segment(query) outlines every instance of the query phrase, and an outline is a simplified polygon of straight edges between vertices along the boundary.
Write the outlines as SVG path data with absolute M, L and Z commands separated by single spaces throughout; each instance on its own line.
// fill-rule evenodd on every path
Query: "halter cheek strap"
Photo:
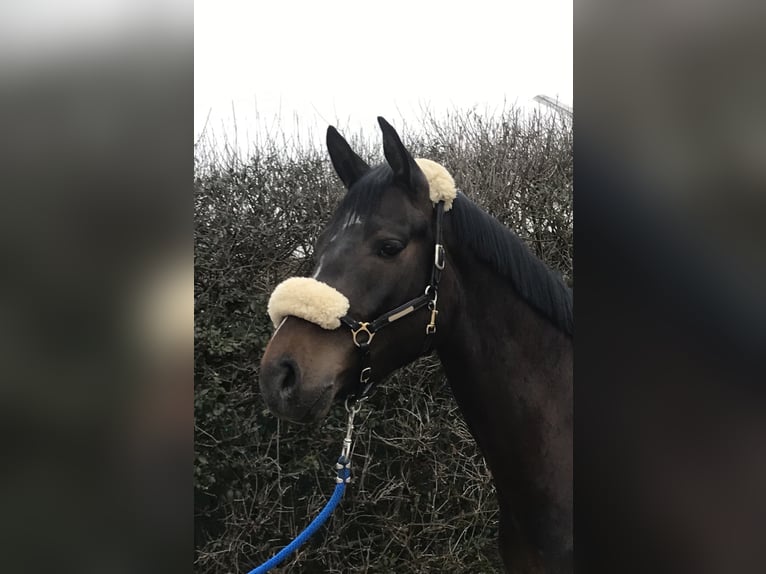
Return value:
M 437 201 L 435 208 L 435 239 L 434 256 L 430 281 L 423 294 L 405 303 L 369 322 L 361 322 L 346 314 L 340 318 L 340 322 L 351 330 L 352 338 L 355 345 L 362 353 L 362 367 L 359 380 L 359 391 L 353 394 L 353 398 L 357 401 L 365 399 L 376 383 L 372 379 L 372 370 L 370 364 L 370 345 L 376 333 L 383 328 L 400 319 L 427 306 L 431 312 L 429 322 L 426 326 L 426 335 L 432 335 L 436 333 L 438 290 L 441 275 L 446 263 L 446 255 L 442 240 L 444 201 Z

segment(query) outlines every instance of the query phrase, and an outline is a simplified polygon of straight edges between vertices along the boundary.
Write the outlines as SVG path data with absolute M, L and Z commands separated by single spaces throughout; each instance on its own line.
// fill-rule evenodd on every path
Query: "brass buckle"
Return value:
M 436 334 L 436 322 L 438 313 L 437 306 L 437 301 L 438 297 L 437 293 L 434 293 L 434 299 L 428 303 L 428 307 L 431 311 L 430 320 L 426 327 L 426 335 Z
M 365 384 L 369 382 L 371 374 L 371 367 L 366 367 L 361 371 L 359 381 L 360 383 Z
M 356 346 L 360 348 L 368 346 L 371 342 L 375 334 L 368 329 L 369 322 L 362 322 L 357 330 L 352 330 L 352 335 L 353 341 Z M 360 333 L 365 333 L 367 336 L 366 340 L 359 341 L 358 337 Z
M 438 310 L 434 307 L 431 311 L 430 323 L 426 327 L 426 334 L 428 335 L 436 333 L 436 319 L 438 314 Z

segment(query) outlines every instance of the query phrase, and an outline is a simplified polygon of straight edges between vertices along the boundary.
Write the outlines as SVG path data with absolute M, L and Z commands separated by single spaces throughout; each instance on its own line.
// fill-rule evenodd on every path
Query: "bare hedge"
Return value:
M 324 149 L 279 138 L 266 138 L 245 161 L 234 154 L 223 154 L 207 139 L 198 143 L 195 152 L 195 572 L 209 574 L 242 573 L 261 563 L 297 535 L 323 505 L 333 488 L 333 464 L 339 452 L 346 415 L 340 406 L 320 425 L 313 428 L 280 422 L 266 411 L 257 387 L 259 361 L 272 330 L 265 311 L 270 292 L 285 277 L 310 273 L 314 241 L 344 192 Z M 437 360 L 428 356 L 398 373 L 380 386 L 362 413 L 354 453 L 354 479 L 339 509 L 319 534 L 279 571 L 284 572 L 489 572 L 501 569 L 496 544 L 498 514 L 491 478 L 471 436 L 463 422 Z M 554 115 L 526 115 L 512 108 L 490 117 L 470 110 L 437 117 L 427 115 L 420 125 L 399 130 L 414 155 L 437 160 L 451 170 L 460 189 L 528 242 L 532 249 L 572 285 L 572 229 L 573 151 L 571 122 Z M 374 163 L 383 161 L 379 134 L 368 138 L 362 133 L 351 139 L 359 154 Z

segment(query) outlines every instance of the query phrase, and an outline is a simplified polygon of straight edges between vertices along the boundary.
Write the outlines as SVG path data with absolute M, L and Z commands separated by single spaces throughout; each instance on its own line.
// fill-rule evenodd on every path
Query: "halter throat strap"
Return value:
M 431 311 L 430 320 L 426 327 L 426 336 L 436 334 L 436 320 L 438 313 L 437 307 L 439 282 L 446 262 L 446 255 L 442 240 L 443 234 L 442 230 L 443 226 L 444 202 L 440 200 L 435 206 L 435 240 L 434 255 L 430 281 L 423 294 L 383 314 L 374 320 L 369 322 L 358 321 L 348 314 L 340 318 L 341 323 L 350 329 L 355 346 L 363 353 L 359 383 L 361 388 L 353 397 L 358 401 L 367 397 L 375 383 L 371 378 L 370 356 L 370 345 L 376 333 L 383 328 L 427 306 Z

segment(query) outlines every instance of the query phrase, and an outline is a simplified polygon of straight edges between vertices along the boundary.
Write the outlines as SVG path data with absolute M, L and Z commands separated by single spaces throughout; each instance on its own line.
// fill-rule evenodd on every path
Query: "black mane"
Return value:
M 458 194 L 450 212 L 460 241 L 465 243 L 479 259 L 492 266 L 499 274 L 508 278 L 523 299 L 567 334 L 573 335 L 573 302 L 572 291 L 566 285 L 560 275 L 552 271 L 538 258 L 530 250 L 518 236 L 477 206 L 462 194 Z

